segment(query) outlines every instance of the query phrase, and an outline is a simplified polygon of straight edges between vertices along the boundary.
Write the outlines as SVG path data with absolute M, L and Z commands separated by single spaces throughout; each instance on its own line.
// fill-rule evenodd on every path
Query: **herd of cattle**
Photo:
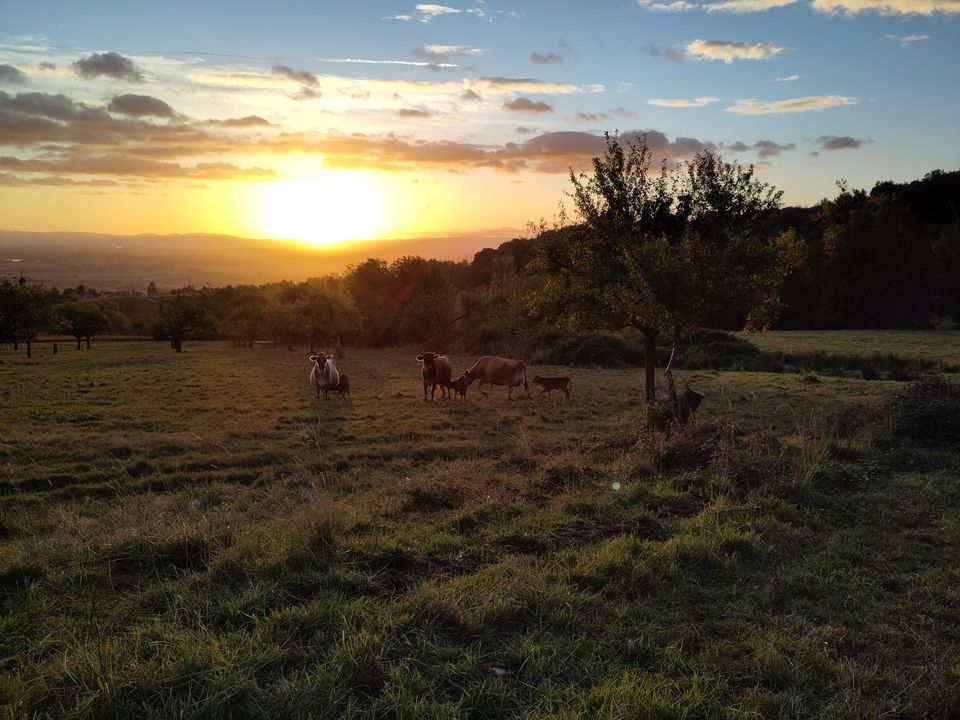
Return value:
M 526 365 L 525 361 L 492 356 L 481 357 L 473 366 L 454 379 L 451 361 L 444 355 L 432 352 L 425 352 L 415 357 L 419 363 L 425 399 L 433 400 L 438 386 L 441 390 L 442 398 L 466 398 L 467 389 L 474 381 L 478 381 L 481 391 L 484 385 L 506 385 L 508 398 L 512 397 L 513 389 L 522 385 L 529 398 L 530 393 L 526 375 Z M 350 384 L 347 376 L 339 373 L 332 355 L 322 353 L 308 356 L 313 365 L 310 374 L 310 383 L 316 390 L 318 401 L 322 395 L 325 399 L 335 390 L 340 398 L 350 397 Z M 541 387 L 541 394 L 556 389 L 563 391 L 568 399 L 570 395 L 569 377 L 542 378 L 536 375 L 531 381 Z

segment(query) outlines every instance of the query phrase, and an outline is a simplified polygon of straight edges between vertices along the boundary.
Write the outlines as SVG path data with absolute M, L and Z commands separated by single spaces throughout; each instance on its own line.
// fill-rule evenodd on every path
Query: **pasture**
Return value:
M 5 348 L 0 354 L 0 711 L 10 718 L 244 717 L 525 718 L 953 717 L 960 713 L 960 460 L 955 442 L 928 442 L 888 404 L 906 383 L 784 373 L 690 371 L 677 378 L 708 395 L 694 427 L 674 437 L 645 429 L 641 371 L 534 366 L 529 374 L 572 376 L 572 394 L 508 401 L 503 387 L 483 396 L 472 386 L 465 401 L 424 402 L 415 350 L 350 350 L 337 367 L 351 378 L 353 400 L 314 400 L 306 353 L 188 341 L 179 355 L 162 343 L 96 343 L 91 351 L 41 349 L 31 362 Z M 475 358 L 453 356 L 455 376 Z

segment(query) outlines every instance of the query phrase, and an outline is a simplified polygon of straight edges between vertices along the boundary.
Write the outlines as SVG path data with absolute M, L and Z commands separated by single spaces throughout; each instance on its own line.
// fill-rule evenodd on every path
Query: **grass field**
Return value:
M 763 351 L 793 354 L 817 353 L 844 354 L 865 356 L 892 353 L 908 358 L 935 361 L 960 367 L 960 330 L 934 330 L 914 331 L 892 330 L 820 330 L 815 331 L 773 331 L 751 334 L 748 339 Z
M 188 343 L 180 356 L 161 343 L 97 343 L 91 351 L 40 352 L 32 362 L 4 349 L 0 359 L 0 712 L 11 718 L 283 718 L 298 717 L 457 718 L 812 718 L 955 717 L 960 715 L 960 459 L 954 434 L 960 427 L 952 401 L 902 412 L 886 403 L 907 384 L 810 375 L 698 371 L 679 378 L 708 395 L 694 427 L 676 436 L 643 429 L 642 371 L 535 367 L 540 374 L 571 374 L 574 396 L 508 401 L 502 388 L 485 397 L 472 388 L 466 401 L 424 403 L 414 351 L 350 351 L 339 367 L 352 378 L 353 400 L 314 401 L 304 351 L 234 349 L 223 343 Z M 453 357 L 456 371 L 473 358 Z

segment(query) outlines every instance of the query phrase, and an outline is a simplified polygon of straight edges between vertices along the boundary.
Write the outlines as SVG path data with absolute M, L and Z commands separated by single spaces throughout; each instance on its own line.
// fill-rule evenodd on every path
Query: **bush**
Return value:
M 642 348 L 613 335 L 594 333 L 566 333 L 555 330 L 548 330 L 541 333 L 533 339 L 530 354 L 532 362 L 547 364 L 610 367 L 621 367 L 631 365 L 642 366 L 644 361 L 644 352 Z
M 952 445 L 960 441 L 960 384 L 935 375 L 913 383 L 891 402 L 892 425 L 889 436 L 880 439 L 881 444 L 896 447 L 906 438 L 926 447 L 940 447 Z

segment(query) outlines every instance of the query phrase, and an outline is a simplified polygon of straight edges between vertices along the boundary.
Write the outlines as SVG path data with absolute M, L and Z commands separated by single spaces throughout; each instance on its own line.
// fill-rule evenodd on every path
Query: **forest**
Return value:
M 374 257 L 352 266 L 344 273 L 297 282 L 283 281 L 257 286 L 157 288 L 153 283 L 140 295 L 122 295 L 83 287 L 56 289 L 20 277 L 0 280 L 0 342 L 29 344 L 40 336 L 67 335 L 80 342 L 99 335 L 132 335 L 167 339 L 178 349 L 185 338 L 230 339 L 252 348 L 257 341 L 285 347 L 330 345 L 339 337 L 345 345 L 366 347 L 429 346 L 461 351 L 547 356 L 557 348 L 589 346 L 586 362 L 642 363 L 643 352 L 639 336 L 632 328 L 602 333 L 546 311 L 538 300 L 550 276 L 543 248 L 569 228 L 539 227 L 523 237 L 477 252 L 471 261 L 441 261 L 408 255 L 389 262 Z M 849 189 L 841 180 L 837 196 L 812 207 L 773 207 L 765 214 L 763 231 L 771 238 L 790 232 L 796 257 L 782 283 L 774 312 L 764 326 L 775 329 L 895 329 L 950 328 L 960 323 L 960 173 L 936 170 L 911 183 L 879 182 L 869 191 Z M 736 331 L 745 325 L 741 307 L 712 313 L 702 325 Z

